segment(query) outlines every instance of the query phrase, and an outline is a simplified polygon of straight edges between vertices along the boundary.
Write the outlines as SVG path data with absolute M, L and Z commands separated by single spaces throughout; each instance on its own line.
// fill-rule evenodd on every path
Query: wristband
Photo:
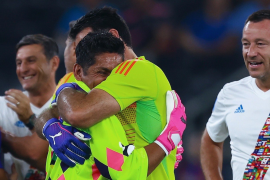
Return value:
M 30 122 L 26 123 L 25 122 L 25 126 L 29 128 L 30 130 L 34 129 L 34 124 L 33 120 L 36 118 L 35 114 L 33 114 L 29 117 L 28 121 Z
M 169 153 L 165 146 L 161 143 L 159 141 L 155 140 L 154 143 L 156 143 L 159 147 L 160 145 L 161 150 L 162 149 L 165 153 L 167 157 Z

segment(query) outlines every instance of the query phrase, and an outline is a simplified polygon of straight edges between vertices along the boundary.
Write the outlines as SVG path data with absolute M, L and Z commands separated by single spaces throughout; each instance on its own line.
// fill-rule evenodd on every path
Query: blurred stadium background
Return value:
M 60 49 L 61 64 L 57 74 L 57 81 L 65 74 L 63 59 L 63 54 L 69 21 L 77 19 L 91 9 L 107 5 L 117 8 L 126 21 L 130 28 L 133 39 L 133 47 L 137 55 L 142 55 L 162 68 L 170 81 L 172 86 L 179 94 L 185 106 L 188 119 L 188 125 L 184 137 L 184 149 L 183 160 L 175 171 L 177 180 L 199 180 L 204 179 L 199 161 L 199 151 L 201 135 L 212 110 L 217 94 L 225 83 L 236 80 L 248 75 L 243 62 L 241 51 L 241 34 L 245 19 L 253 12 L 262 9 L 270 8 L 270 0 L 139 0 L 34 0 L 0 0 L 0 50 L 1 58 L 0 75 L 1 79 L 0 94 L 4 96 L 4 91 L 11 88 L 22 89 L 15 74 L 15 45 L 24 35 L 41 33 L 56 39 Z M 225 140 L 223 174 L 225 180 L 232 179 L 230 163 L 230 153 L 229 140 Z

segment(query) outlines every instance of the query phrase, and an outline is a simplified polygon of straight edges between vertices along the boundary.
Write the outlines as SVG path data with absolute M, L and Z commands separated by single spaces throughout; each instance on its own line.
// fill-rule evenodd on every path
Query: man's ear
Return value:
M 50 61 L 52 69 L 54 70 L 54 72 L 58 69 L 60 61 L 59 57 L 58 56 L 54 56 Z
M 109 32 L 115 36 L 115 37 L 120 38 L 120 36 L 117 30 L 115 29 L 110 29 Z
M 83 70 L 81 66 L 78 64 L 76 62 L 73 68 L 74 77 L 75 77 L 77 81 L 81 81 L 82 79 L 83 74 Z

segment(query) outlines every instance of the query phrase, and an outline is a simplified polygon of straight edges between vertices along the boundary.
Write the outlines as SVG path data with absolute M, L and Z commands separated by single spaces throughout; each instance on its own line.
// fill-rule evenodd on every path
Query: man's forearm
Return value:
M 118 103 L 111 95 L 104 91 L 99 89 L 94 89 L 88 94 L 71 88 L 67 88 L 62 90 L 58 97 L 57 103 L 59 114 L 63 119 L 64 121 L 68 122 L 71 126 L 79 128 L 88 128 L 101 121 L 104 119 L 109 117 L 117 113 L 121 110 L 120 106 Z
M 144 147 L 146 151 L 148 158 L 148 171 L 147 175 L 150 175 L 154 170 L 161 162 L 165 157 L 166 153 L 165 155 L 164 149 L 163 151 L 162 148 L 155 143 L 152 143 L 150 144 L 145 147 Z
M 217 143 L 213 142 L 208 133 L 206 129 L 202 137 L 200 153 L 201 164 L 203 171 L 206 180 L 221 180 L 223 179 L 222 175 L 222 171 L 223 151 L 223 142 L 219 143 Z
M 30 136 L 20 137 L 13 136 L 7 133 L 2 133 L 2 141 L 3 147 L 15 157 L 23 160 L 27 162 L 34 167 L 39 169 L 40 170 L 45 171 L 45 167 L 47 154 L 48 146 L 48 142 L 39 138 L 35 132 Z
M 34 119 L 34 123 L 35 129 L 36 132 L 39 137 L 45 140 L 46 138 L 43 136 L 42 131 L 45 124 L 49 119 L 54 118 L 58 118 L 59 116 L 57 107 L 56 105 L 49 108 L 42 112 L 39 116 Z

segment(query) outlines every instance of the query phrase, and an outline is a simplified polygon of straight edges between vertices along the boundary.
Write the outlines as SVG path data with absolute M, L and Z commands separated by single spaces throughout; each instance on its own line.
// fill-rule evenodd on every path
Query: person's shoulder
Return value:
M 145 72 L 145 70 L 150 70 L 149 67 L 154 65 L 154 64 L 147 60 L 146 60 L 144 56 L 140 56 L 140 57 L 132 59 L 126 60 L 117 66 L 114 70 L 115 74 L 121 74 L 126 76 L 127 74 L 131 74 L 140 72 L 141 73 Z
M 0 101 L 4 101 L 5 100 L 5 96 L 0 96 Z
M 139 73 L 143 75 L 147 75 L 148 78 L 152 73 L 153 77 L 157 75 L 162 75 L 163 77 L 164 73 L 163 70 L 158 66 L 154 63 L 149 60 L 148 60 L 143 56 L 141 56 L 137 58 L 132 60 L 128 60 L 130 61 L 130 64 L 134 64 L 134 67 L 136 64 L 136 68 Z
M 147 60 L 144 56 L 140 56 L 140 57 L 130 60 L 127 60 L 131 62 L 129 63 L 136 63 L 136 66 L 148 68 L 151 67 L 155 68 L 159 68 L 158 66 L 149 60 Z
M 69 72 L 71 73 L 68 73 L 60 79 L 59 83 L 57 84 L 59 85 L 69 82 L 75 82 L 75 78 L 73 72 Z
M 249 84 L 250 84 L 253 79 L 251 76 L 249 76 L 244 78 L 243 78 L 237 81 L 235 81 L 228 83 L 224 85 L 223 89 L 230 89 L 237 88 L 241 86 L 245 86 Z
M 255 79 L 249 76 L 244 78 L 243 78 L 237 81 L 235 81 L 225 84 L 223 88 L 222 89 L 223 93 L 228 97 L 228 95 L 232 95 L 236 96 L 243 93 L 248 92 L 248 90 L 252 89 L 252 81 Z
M 5 98 L 5 96 L 0 96 L 0 104 L 1 114 L 15 114 L 15 112 L 8 107 L 7 104 L 8 102 Z
M 66 74 L 60 79 L 68 79 L 74 75 L 73 72 L 71 72 Z
M 57 85 L 56 89 L 58 89 L 62 84 L 67 83 L 75 82 L 76 80 L 74 76 L 73 72 L 69 72 L 71 73 L 68 73 L 60 79 Z
M 124 64 L 124 62 L 135 63 L 142 64 L 140 65 L 147 64 L 153 64 L 153 63 L 147 60 L 144 56 L 142 56 L 132 59 L 127 60 L 123 62 Z
M 6 106 L 6 102 L 8 101 L 5 100 L 5 96 L 0 96 L 0 107 Z

